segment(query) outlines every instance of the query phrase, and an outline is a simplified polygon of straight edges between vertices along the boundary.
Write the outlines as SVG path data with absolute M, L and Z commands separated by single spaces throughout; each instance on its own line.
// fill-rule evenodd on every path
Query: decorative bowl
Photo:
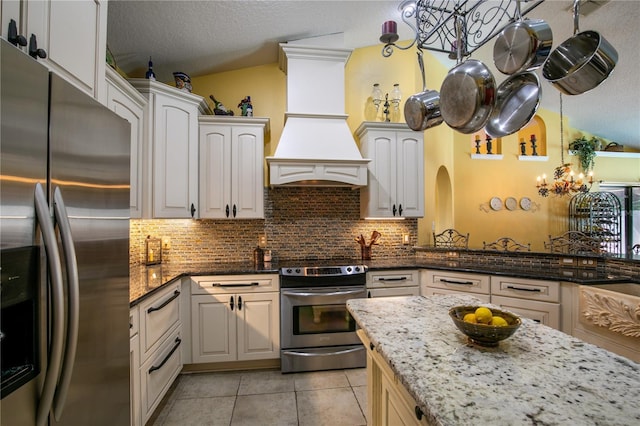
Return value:
M 521 324 L 521 319 L 517 316 L 511 313 L 492 308 L 490 308 L 494 316 L 500 316 L 505 319 L 508 325 L 504 326 L 499 326 L 477 323 L 471 323 L 463 321 L 464 316 L 469 313 L 474 313 L 479 306 L 457 306 L 449 309 L 449 314 L 457 328 L 468 337 L 469 341 L 481 346 L 493 347 L 498 346 L 499 342 L 509 337 L 514 334 Z

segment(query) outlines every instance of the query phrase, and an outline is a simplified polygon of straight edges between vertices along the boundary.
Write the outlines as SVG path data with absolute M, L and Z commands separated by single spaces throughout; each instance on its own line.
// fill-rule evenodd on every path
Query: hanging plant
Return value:
M 601 143 L 597 138 L 593 137 L 588 140 L 583 136 L 572 141 L 569 145 L 569 149 L 573 154 L 578 156 L 581 168 L 586 173 L 590 171 L 594 167 L 597 147 L 601 145 Z

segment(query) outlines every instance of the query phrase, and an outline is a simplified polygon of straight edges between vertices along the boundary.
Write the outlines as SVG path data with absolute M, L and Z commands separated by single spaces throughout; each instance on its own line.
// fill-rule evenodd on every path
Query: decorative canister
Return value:
M 188 75 L 182 72 L 174 72 L 173 74 L 177 88 L 188 92 L 191 93 L 192 89 L 190 78 Z

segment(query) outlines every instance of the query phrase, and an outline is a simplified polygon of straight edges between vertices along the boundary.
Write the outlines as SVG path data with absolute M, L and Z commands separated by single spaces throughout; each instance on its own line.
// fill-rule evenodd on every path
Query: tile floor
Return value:
M 176 384 L 165 398 L 165 404 L 159 408 L 157 416 L 147 425 L 160 426 L 188 426 L 213 425 L 238 426 L 242 425 L 261 426 L 275 425 L 316 426 L 324 425 L 339 426 L 353 426 L 366 425 L 366 368 L 356 369 L 301 373 L 283 374 L 278 370 L 182 374 L 177 380 Z

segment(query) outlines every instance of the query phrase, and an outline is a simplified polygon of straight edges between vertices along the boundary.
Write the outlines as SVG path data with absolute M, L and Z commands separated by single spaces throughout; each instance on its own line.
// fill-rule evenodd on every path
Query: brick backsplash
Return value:
M 365 220 L 360 218 L 360 190 L 347 188 L 265 188 L 265 219 L 255 220 L 191 220 L 187 219 L 171 220 L 155 220 L 137 219 L 131 220 L 130 233 L 130 264 L 136 265 L 144 262 L 146 237 L 160 238 L 167 237 L 171 239 L 171 249 L 163 251 L 163 262 L 186 264 L 208 262 L 234 262 L 251 260 L 253 251 L 261 234 L 266 234 L 268 242 L 267 248 L 272 250 L 274 259 L 311 259 L 360 258 L 360 248 L 354 239 L 361 234 L 368 240 L 375 229 L 382 234 L 372 251 L 373 259 L 412 257 L 414 253 L 413 247 L 417 242 L 417 219 L 393 220 Z M 411 240 L 409 245 L 402 245 L 402 234 L 410 234 Z

